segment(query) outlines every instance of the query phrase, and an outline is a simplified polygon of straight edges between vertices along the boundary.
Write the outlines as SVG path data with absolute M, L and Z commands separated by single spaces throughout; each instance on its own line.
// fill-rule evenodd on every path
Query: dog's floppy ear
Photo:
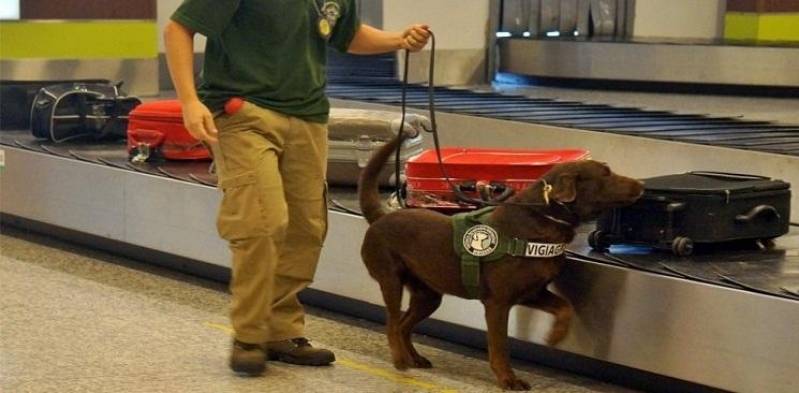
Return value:
M 577 175 L 573 173 L 564 173 L 557 177 L 550 197 L 555 200 L 562 203 L 567 203 L 574 202 L 577 196 L 576 185 L 576 179 Z

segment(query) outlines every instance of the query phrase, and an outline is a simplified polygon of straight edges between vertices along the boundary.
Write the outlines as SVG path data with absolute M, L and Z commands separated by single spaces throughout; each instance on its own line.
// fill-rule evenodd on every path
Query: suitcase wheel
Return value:
M 763 249 L 769 250 L 773 249 L 776 245 L 775 238 L 773 237 L 769 237 L 771 238 L 765 238 L 757 240 L 758 245 Z
M 607 233 L 603 231 L 599 230 L 595 230 L 590 233 L 588 237 L 588 242 L 591 248 L 595 250 L 600 251 L 607 250 L 611 244 L 610 239 Z
M 686 237 L 676 237 L 672 242 L 672 250 L 675 255 L 680 256 L 689 256 L 693 253 L 694 247 L 694 242 L 690 238 Z

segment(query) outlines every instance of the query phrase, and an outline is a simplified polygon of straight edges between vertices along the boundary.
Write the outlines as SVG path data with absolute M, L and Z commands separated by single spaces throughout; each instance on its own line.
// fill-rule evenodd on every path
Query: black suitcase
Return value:
M 641 244 L 663 249 L 671 249 L 676 255 L 687 256 L 693 252 L 694 244 L 723 242 L 748 239 L 768 241 L 785 234 L 789 231 L 790 219 L 790 185 L 783 181 L 757 176 L 711 172 L 691 172 L 685 174 L 657 177 L 644 180 L 645 190 L 639 201 L 629 207 L 613 209 L 599 218 L 596 229 L 589 236 L 589 244 L 593 249 L 602 250 L 614 244 Z

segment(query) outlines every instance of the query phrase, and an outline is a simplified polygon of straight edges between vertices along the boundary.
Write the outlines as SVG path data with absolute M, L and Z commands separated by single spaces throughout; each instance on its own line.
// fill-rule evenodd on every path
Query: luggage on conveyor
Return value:
M 545 37 L 546 33 L 559 31 L 560 27 L 560 19 L 561 7 L 560 0 L 540 0 L 540 17 L 538 35 Z
M 628 18 L 632 15 L 634 11 L 632 8 L 633 4 L 628 0 L 617 0 L 616 11 L 615 37 L 622 38 L 632 34 L 632 30 L 628 32 Z
M 560 0 L 560 18 L 559 31 L 562 35 L 569 36 L 573 36 L 573 34 L 577 28 L 578 12 L 578 0 Z
M 576 26 L 576 30 L 577 34 L 581 37 L 586 37 L 590 35 L 590 28 L 591 24 L 590 17 L 590 6 L 591 0 L 578 0 L 578 4 Z
M 694 244 L 723 242 L 748 239 L 769 241 L 788 232 L 790 216 L 790 185 L 783 181 L 757 176 L 711 172 L 692 172 L 684 174 L 657 177 L 644 180 L 645 192 L 641 199 L 632 206 L 612 210 L 599 219 L 596 230 L 589 235 L 589 243 L 595 249 L 602 250 L 614 244 L 641 244 L 663 249 L 671 249 L 676 255 L 687 256 L 693 252 Z
M 118 85 L 107 83 L 66 83 L 53 85 L 41 88 L 35 96 L 30 113 L 31 130 L 34 136 L 51 140 L 57 143 L 77 139 L 110 140 L 125 139 L 129 112 L 142 102 L 137 98 L 125 96 L 120 90 Z
M 528 0 L 530 5 L 529 6 L 528 20 L 529 24 L 527 29 L 531 35 L 535 37 L 543 34 L 541 28 L 541 0 Z
M 592 19 L 594 31 L 594 36 L 609 37 L 614 37 L 616 30 L 618 0 L 591 0 L 590 11 Z
M 581 160 L 591 158 L 588 151 L 576 149 L 570 150 L 523 150 L 467 148 L 443 148 L 440 153 L 450 184 L 445 178 L 440 168 L 436 150 L 429 150 L 409 160 L 406 166 L 406 203 L 408 207 L 428 208 L 447 213 L 454 213 L 476 209 L 481 206 L 459 200 L 451 185 L 469 198 L 489 202 L 495 202 L 503 200 L 515 192 L 532 184 L 556 164 Z
M 332 185 L 356 185 L 361 170 L 366 164 L 374 151 L 396 136 L 401 124 L 401 114 L 393 112 L 372 110 L 333 108 L 330 113 L 328 128 L 329 151 L 328 162 L 327 181 Z M 405 130 L 416 130 L 418 135 L 405 141 L 402 147 L 400 161 L 401 166 L 411 157 L 422 152 L 422 133 L 425 126 L 429 127 L 429 120 L 423 116 L 412 114 L 407 114 L 405 122 Z M 392 155 L 379 177 L 379 183 L 384 186 L 392 185 L 395 171 L 395 156 Z
M 203 143 L 191 136 L 184 126 L 181 103 L 177 100 L 163 100 L 144 103 L 131 112 L 127 132 L 127 147 L 131 161 L 139 163 L 153 159 L 186 160 L 201 160 L 210 158 L 210 152 Z
M 24 81 L 4 80 L 0 81 L 0 130 L 26 130 L 30 128 L 31 114 L 31 110 L 34 99 L 41 88 L 53 85 L 68 83 L 111 84 L 108 80 L 96 79 L 98 80 L 78 80 Z
M 531 0 L 505 0 L 503 4 L 502 25 L 501 30 L 510 33 L 515 36 L 521 36 L 527 31 L 529 26 L 530 8 Z

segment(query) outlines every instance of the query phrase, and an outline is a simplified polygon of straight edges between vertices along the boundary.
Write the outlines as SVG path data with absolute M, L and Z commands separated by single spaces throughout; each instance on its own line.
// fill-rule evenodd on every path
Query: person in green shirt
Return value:
M 184 123 L 190 134 L 211 147 L 223 196 L 218 215 L 217 226 L 220 236 L 228 241 L 232 253 L 231 320 L 235 333 L 229 365 L 236 372 L 254 375 L 263 374 L 266 359 L 306 365 L 328 365 L 336 359 L 332 352 L 311 346 L 305 337 L 303 308 L 296 295 L 312 282 L 327 229 L 325 181 L 329 103 L 325 94 L 327 47 L 354 54 L 375 54 L 401 50 L 419 51 L 427 44 L 430 34 L 427 25 L 413 25 L 402 32 L 386 32 L 360 23 L 354 0 L 185 0 L 173 15 L 164 32 L 169 70 L 183 109 Z M 196 33 L 206 36 L 207 40 L 201 83 L 196 87 L 193 72 L 193 38 Z M 244 105 L 233 105 L 240 98 Z

